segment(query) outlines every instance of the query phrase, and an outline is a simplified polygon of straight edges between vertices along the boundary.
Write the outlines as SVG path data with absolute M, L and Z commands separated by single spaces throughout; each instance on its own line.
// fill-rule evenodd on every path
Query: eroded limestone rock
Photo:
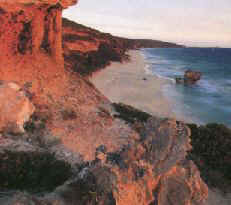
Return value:
M 34 0 L 36 1 L 28 0 L 0 0 L 0 20 L 1 24 L 0 31 L 1 35 L 0 36 L 0 50 L 5 51 L 0 54 L 1 63 L 8 60 L 12 60 L 18 55 L 39 55 L 39 53 L 48 54 L 59 64 L 63 64 L 62 39 L 62 20 L 61 18 L 63 9 L 76 3 L 77 3 L 77 0 Z
M 7 131 L 15 133 L 21 132 L 25 132 L 23 127 L 25 122 L 27 122 L 35 110 L 34 106 L 30 101 L 23 90 L 16 84 L 12 82 L 2 82 L 0 85 L 0 131 Z

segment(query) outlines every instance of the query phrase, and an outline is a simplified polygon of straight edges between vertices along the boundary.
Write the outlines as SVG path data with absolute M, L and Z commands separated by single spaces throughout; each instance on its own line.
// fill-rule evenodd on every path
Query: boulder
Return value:
M 186 70 L 183 77 L 177 77 L 175 78 L 176 82 L 176 83 L 181 84 L 186 84 L 186 85 L 190 84 L 194 84 L 199 80 L 201 79 L 202 73 L 198 71 L 193 71 L 189 69 L 190 70 Z
M 187 70 L 186 72 L 185 70 L 184 79 L 185 83 L 188 84 L 192 84 L 196 83 L 199 79 L 200 80 L 202 73 L 197 71 Z
M 5 131 L 15 133 L 20 133 L 24 132 L 24 128 L 23 127 L 25 122 L 27 122 L 35 110 L 35 108 L 26 95 L 26 94 L 16 83 L 10 82 L 1 82 L 0 87 L 0 132 L 4 132 Z

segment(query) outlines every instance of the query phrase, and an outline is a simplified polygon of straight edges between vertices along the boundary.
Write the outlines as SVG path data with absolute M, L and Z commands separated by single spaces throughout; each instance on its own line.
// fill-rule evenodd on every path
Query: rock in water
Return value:
M 197 71 L 187 70 L 186 72 L 185 70 L 184 78 L 184 82 L 187 84 L 193 84 L 197 82 L 199 80 L 200 80 L 202 73 Z
M 4 82 L 0 84 L 0 131 L 8 131 L 14 133 L 19 133 L 24 132 L 24 130 L 23 126 L 25 122 L 29 120 L 30 117 L 33 113 L 35 109 L 34 105 L 30 102 L 23 90 L 16 84 L 12 82 Z
M 190 70 L 186 70 L 184 74 L 184 77 L 177 77 L 175 78 L 176 82 L 176 83 L 181 84 L 185 84 L 187 85 L 194 84 L 199 80 L 201 79 L 202 73 L 198 71 L 193 71 L 189 69 Z

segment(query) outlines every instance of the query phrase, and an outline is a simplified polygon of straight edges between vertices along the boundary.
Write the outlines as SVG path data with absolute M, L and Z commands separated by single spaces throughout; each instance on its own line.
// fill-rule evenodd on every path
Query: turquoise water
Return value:
M 163 91 L 166 96 L 174 101 L 174 110 L 176 114 L 183 113 L 185 117 L 197 123 L 208 123 L 212 122 L 223 123 L 231 127 L 231 49 L 221 48 L 156 48 L 154 49 L 143 49 L 142 52 L 145 57 L 146 61 L 149 66 L 149 69 L 153 74 L 169 79 L 169 84 L 164 87 Z M 201 80 L 197 84 L 185 86 L 186 85 L 175 84 L 175 77 L 183 74 L 186 69 L 193 69 L 191 70 L 201 71 L 203 75 Z

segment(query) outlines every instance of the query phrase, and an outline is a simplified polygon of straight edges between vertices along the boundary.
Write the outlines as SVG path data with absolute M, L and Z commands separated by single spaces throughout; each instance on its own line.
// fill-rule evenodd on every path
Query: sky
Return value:
M 124 37 L 135 38 L 146 38 L 173 42 L 183 44 L 189 46 L 208 46 L 231 47 L 231 0 L 148 0 L 79 0 L 78 4 L 69 8 L 64 11 L 64 16 L 72 20 L 85 25 L 105 32 Z

